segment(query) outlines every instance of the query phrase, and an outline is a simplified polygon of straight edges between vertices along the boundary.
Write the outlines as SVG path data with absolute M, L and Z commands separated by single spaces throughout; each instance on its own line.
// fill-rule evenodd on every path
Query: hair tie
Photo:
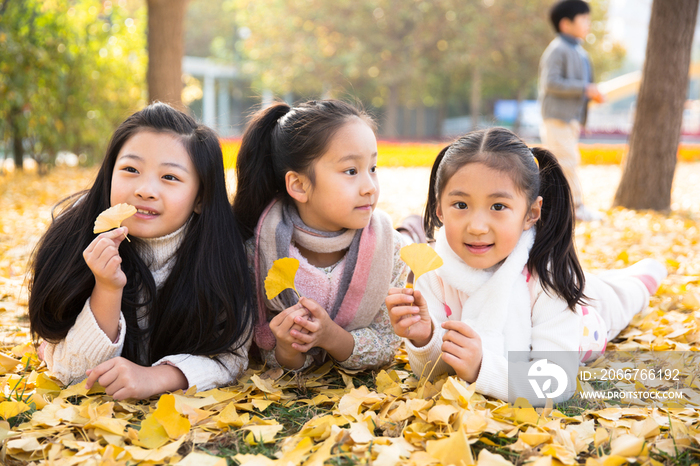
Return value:
M 534 152 L 532 148 L 529 148 L 529 150 L 539 170 L 540 166 L 538 159 L 536 157 Z
M 295 108 L 294 107 L 290 107 L 287 113 L 286 113 L 277 119 L 277 123 L 278 125 L 283 126 L 288 116 L 289 117 L 295 110 Z

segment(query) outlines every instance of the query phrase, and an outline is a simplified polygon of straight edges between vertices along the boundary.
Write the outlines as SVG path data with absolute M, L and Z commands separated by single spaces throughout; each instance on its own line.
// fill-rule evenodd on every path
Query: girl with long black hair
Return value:
M 187 115 L 159 102 L 128 117 L 114 133 L 101 167 L 90 190 L 69 197 L 36 248 L 32 264 L 33 278 L 30 287 L 29 312 L 32 335 L 44 339 L 39 351 L 52 373 L 66 385 L 87 378 L 87 387 L 98 381 L 114 399 L 135 398 L 196 386 L 199 391 L 231 383 L 246 369 L 254 319 L 253 296 L 242 239 L 227 195 L 222 155 L 216 134 Z M 138 211 L 118 228 L 95 236 L 92 225 L 102 211 L 121 202 L 133 205 Z
M 476 391 L 502 399 L 529 397 L 531 387 L 526 374 L 509 374 L 509 368 L 528 368 L 531 351 L 548 352 L 548 357 L 574 357 L 566 369 L 572 381 L 580 364 L 600 354 L 609 340 L 625 328 L 633 316 L 644 308 L 666 274 L 663 264 L 648 258 L 625 269 L 605 272 L 597 276 L 584 273 L 576 255 L 574 240 L 574 210 L 571 191 L 561 168 L 552 154 L 543 148 L 530 148 L 512 132 L 503 128 L 491 128 L 466 134 L 442 150 L 433 165 L 424 222 L 427 237 L 436 237 L 435 249 L 445 262 L 443 266 L 422 276 L 414 289 L 392 289 L 386 301 L 395 332 L 404 338 L 412 370 L 417 374 L 450 372 L 475 385 Z M 552 392 L 556 402 L 572 396 L 576 384 L 569 384 L 569 391 Z M 525 365 L 509 365 L 508 355 L 524 361 Z

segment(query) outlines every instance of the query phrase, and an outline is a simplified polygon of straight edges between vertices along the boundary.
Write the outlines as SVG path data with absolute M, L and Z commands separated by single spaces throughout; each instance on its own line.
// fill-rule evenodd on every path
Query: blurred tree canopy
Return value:
M 20 169 L 25 151 L 42 165 L 53 163 L 58 151 L 67 150 L 99 160 L 113 130 L 126 116 L 146 103 L 145 77 L 147 54 L 145 43 L 146 11 L 141 2 L 130 0 L 99 1 L 95 0 L 0 0 L 0 134 L 14 155 L 15 165 Z
M 399 106 L 420 109 L 436 107 L 444 118 L 448 104 L 469 101 L 472 115 L 482 115 L 482 99 L 515 99 L 536 98 L 537 73 L 540 56 L 555 34 L 547 16 L 553 0 L 338 0 L 331 2 L 324 0 L 218 0 L 221 13 L 216 20 L 207 23 L 210 27 L 188 33 L 188 49 L 203 52 L 209 42 L 209 53 L 224 59 L 235 60 L 259 92 L 267 88 L 279 95 L 354 97 L 383 113 L 382 132 L 390 137 L 396 134 Z M 593 28 L 584 45 L 590 51 L 597 78 L 620 66 L 625 51 L 608 37 L 605 22 L 608 0 L 591 0 Z M 189 28 L 196 27 L 197 18 L 207 15 L 201 7 L 205 3 L 211 12 L 212 2 L 198 1 L 191 2 Z

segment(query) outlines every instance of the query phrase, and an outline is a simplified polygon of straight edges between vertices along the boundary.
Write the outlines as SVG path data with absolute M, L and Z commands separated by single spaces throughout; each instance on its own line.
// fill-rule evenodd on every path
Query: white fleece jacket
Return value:
M 475 382 L 477 392 L 504 400 L 522 396 L 528 398 L 532 403 L 533 388 L 528 379 L 527 372 L 531 365 L 529 351 L 566 352 L 558 354 L 573 363 L 564 366 L 570 381 L 575 378 L 578 367 L 578 355 L 581 331 L 581 316 L 569 309 L 563 299 L 551 296 L 544 291 L 539 281 L 523 270 L 523 281 L 527 281 L 530 303 L 516 303 L 498 310 L 488 300 L 478 309 L 467 308 L 467 302 L 472 294 L 464 291 L 474 287 L 469 281 L 475 278 L 474 271 L 455 254 L 442 254 L 444 266 L 420 277 L 415 286 L 425 297 L 433 323 L 433 333 L 430 342 L 423 347 L 415 347 L 408 338 L 405 341 L 411 367 L 417 376 L 429 374 L 432 369 L 435 376 L 444 373 L 454 374 L 455 370 L 440 358 L 443 338 L 446 332 L 440 325 L 449 320 L 462 321 L 470 325 L 481 338 L 483 355 L 479 375 Z M 486 277 L 477 289 L 487 286 L 495 304 L 500 296 L 513 291 L 513 284 L 495 283 Z M 509 375 L 508 351 L 517 351 L 523 363 L 510 365 L 513 372 Z M 559 403 L 571 397 L 576 389 L 568 384 L 567 391 L 552 400 Z M 492 276 L 498 269 L 478 272 Z M 515 309 L 523 311 L 524 315 L 512 315 Z M 506 314 L 502 316 L 495 315 L 498 311 Z M 536 401 L 532 404 L 541 405 Z

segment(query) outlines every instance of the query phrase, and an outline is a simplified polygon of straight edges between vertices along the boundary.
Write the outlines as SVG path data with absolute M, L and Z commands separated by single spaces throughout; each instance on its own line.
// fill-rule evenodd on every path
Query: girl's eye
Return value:
M 506 209 L 507 207 L 504 205 L 499 203 L 492 205 L 492 209 L 496 211 L 501 211 Z
M 376 173 L 377 169 L 377 166 L 373 166 L 370 170 L 371 173 Z
M 173 175 L 164 175 L 163 178 L 169 181 L 179 181 L 178 178 Z
M 130 173 L 138 173 L 138 172 L 135 168 L 128 166 L 124 168 L 122 169 Z
M 457 209 L 462 210 L 467 209 L 467 204 L 463 202 L 456 202 L 454 205 Z
M 345 173 L 351 175 L 355 175 L 357 174 L 357 170 L 353 168 L 345 171 Z

